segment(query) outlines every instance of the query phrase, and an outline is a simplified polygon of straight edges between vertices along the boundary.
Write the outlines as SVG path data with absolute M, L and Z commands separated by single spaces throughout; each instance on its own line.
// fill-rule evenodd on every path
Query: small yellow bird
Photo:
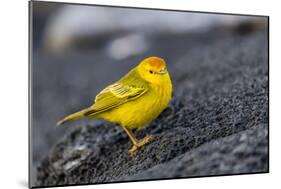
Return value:
M 118 81 L 110 85 L 101 91 L 96 97 L 93 105 L 76 113 L 69 115 L 57 123 L 58 125 L 84 117 L 91 118 L 101 118 L 119 124 L 127 134 L 132 142 L 133 146 L 129 149 L 129 153 L 133 153 L 140 148 L 153 140 L 154 136 L 149 135 L 140 140 L 136 139 L 131 130 L 135 128 L 139 129 L 144 127 L 159 115 L 167 106 L 171 98 L 172 92 L 172 83 L 169 74 L 167 70 L 165 61 L 161 58 L 157 57 L 150 57 L 141 61 L 139 65 L 130 71 Z

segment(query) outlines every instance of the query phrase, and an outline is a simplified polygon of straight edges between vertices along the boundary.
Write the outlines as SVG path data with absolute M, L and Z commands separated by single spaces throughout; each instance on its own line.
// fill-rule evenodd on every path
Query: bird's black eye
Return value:
M 153 71 L 151 70 L 149 70 L 150 74 L 153 74 Z

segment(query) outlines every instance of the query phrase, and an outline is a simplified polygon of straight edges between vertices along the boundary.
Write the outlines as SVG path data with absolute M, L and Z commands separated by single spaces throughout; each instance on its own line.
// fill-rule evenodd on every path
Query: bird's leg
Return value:
M 136 138 L 130 129 L 126 128 L 127 127 L 122 127 L 125 131 L 129 137 L 133 144 L 133 146 L 129 149 L 129 153 L 133 153 L 140 148 L 146 144 L 152 141 L 155 138 L 151 135 L 147 136 L 140 140 L 136 139 Z

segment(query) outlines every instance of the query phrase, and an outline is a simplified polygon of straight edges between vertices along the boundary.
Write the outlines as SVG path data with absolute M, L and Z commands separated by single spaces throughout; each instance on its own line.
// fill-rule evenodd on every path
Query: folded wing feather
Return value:
M 135 99 L 147 92 L 147 88 L 140 86 L 129 85 L 125 85 L 121 83 L 116 83 L 111 85 L 110 85 L 103 90 L 96 96 L 94 105 L 93 105 L 89 108 L 90 109 L 83 114 L 86 116 L 90 116 L 110 109 L 119 106 L 124 103 Z

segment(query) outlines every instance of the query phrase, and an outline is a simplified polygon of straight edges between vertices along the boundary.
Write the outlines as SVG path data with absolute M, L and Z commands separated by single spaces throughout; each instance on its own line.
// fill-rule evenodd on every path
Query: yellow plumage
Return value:
M 168 74 L 165 62 L 162 58 L 156 57 L 150 57 L 145 59 L 136 67 L 118 81 L 111 85 L 110 85 L 103 90 L 96 96 L 94 104 L 90 107 L 70 115 L 58 122 L 58 125 L 83 117 L 94 118 L 100 118 L 117 123 L 124 129 L 132 141 L 133 146 L 129 152 L 134 152 L 139 148 L 152 140 L 152 136 L 148 136 L 141 140 L 136 139 L 130 129 L 137 128 L 141 128 L 145 126 L 159 115 L 167 106 L 171 98 L 172 90 L 172 85 L 169 74 Z

